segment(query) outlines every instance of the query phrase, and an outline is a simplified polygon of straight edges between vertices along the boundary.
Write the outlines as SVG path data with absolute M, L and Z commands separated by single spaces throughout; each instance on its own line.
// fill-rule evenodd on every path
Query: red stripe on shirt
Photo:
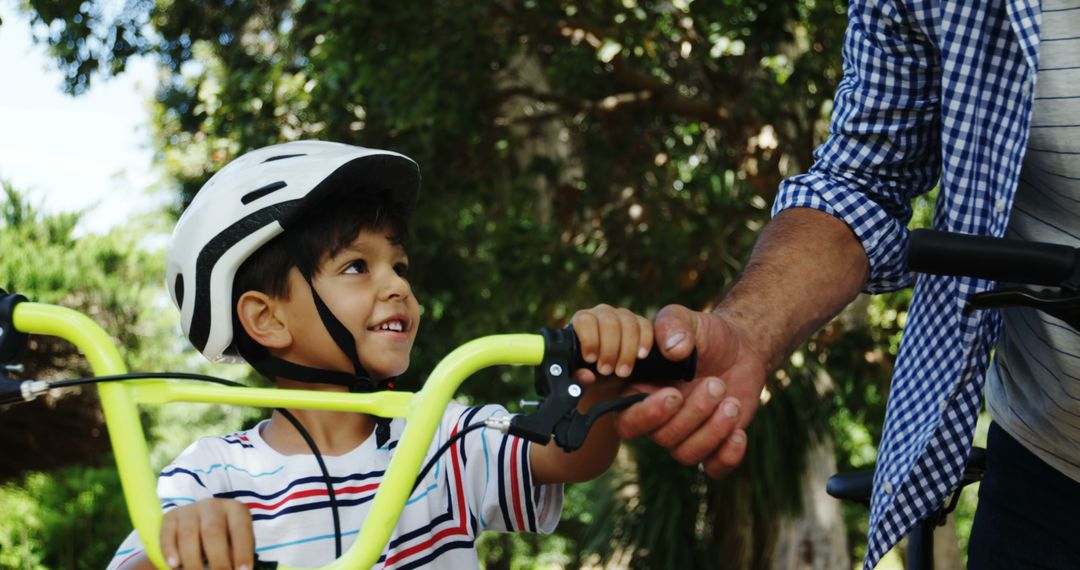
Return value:
M 511 473 L 512 501 L 517 530 L 521 531 L 526 529 L 522 513 L 522 503 L 519 495 L 518 476 L 518 451 L 521 445 L 521 438 L 514 437 L 511 449 L 511 459 L 510 464 Z
M 280 501 L 272 504 L 248 503 L 243 503 L 250 509 L 273 510 L 293 500 L 315 496 L 329 496 L 329 490 L 322 488 L 320 489 L 311 489 L 297 492 L 289 495 Z M 359 493 L 373 490 L 378 488 L 379 483 L 374 483 L 366 485 L 340 488 L 335 490 L 336 495 L 352 493 Z
M 117 569 L 121 568 L 134 557 L 144 552 L 145 551 L 136 549 L 135 551 L 129 555 L 117 565 Z
M 445 529 L 431 536 L 428 540 L 388 556 L 384 565 L 384 570 L 408 557 L 413 556 L 431 548 L 437 543 L 443 539 L 451 536 L 468 534 L 465 500 L 462 485 L 462 474 L 463 470 L 460 464 L 458 445 L 453 445 L 451 449 L 451 470 L 454 474 L 457 497 L 457 513 L 459 520 L 458 526 Z M 456 426 L 451 435 L 452 438 L 458 430 Z

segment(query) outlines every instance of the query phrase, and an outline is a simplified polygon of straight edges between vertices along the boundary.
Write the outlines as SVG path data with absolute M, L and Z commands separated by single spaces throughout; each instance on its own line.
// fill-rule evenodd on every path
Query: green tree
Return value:
M 122 354 L 132 367 L 160 367 L 165 355 L 176 351 L 176 344 L 149 332 L 163 325 L 149 308 L 153 296 L 159 295 L 163 261 L 138 243 L 139 227 L 120 229 L 105 235 L 76 236 L 79 213 L 48 215 L 40 213 L 26 197 L 6 182 L 0 182 L 0 288 L 23 295 L 35 302 L 60 304 L 83 312 L 102 325 L 116 341 Z M 61 398 L 44 397 L 32 403 L 9 407 L 0 417 L 0 444 L 6 452 L 0 463 L 0 482 L 22 471 L 53 468 L 66 465 L 97 464 L 109 444 L 93 390 L 75 390 Z M 25 369 L 20 375 L 26 379 L 90 374 L 87 365 L 74 346 L 55 338 L 31 336 L 25 356 L 19 360 Z
M 5 450 L 0 467 L 0 568 L 104 568 L 131 527 L 95 389 L 87 388 L 46 395 L 30 403 L 0 407 L 0 446 Z M 31 301 L 71 307 L 91 317 L 111 335 L 131 370 L 176 370 L 192 353 L 183 349 L 175 312 L 159 310 L 165 299 L 163 255 L 141 239 L 165 229 L 153 219 L 135 220 L 104 235 L 78 235 L 79 213 L 51 215 L 40 212 L 28 197 L 5 182 L 0 182 L 0 288 L 27 296 Z M 251 410 L 199 406 L 144 408 L 145 428 L 155 447 L 154 465 L 163 465 L 200 433 L 227 433 L 251 418 Z M 91 371 L 76 347 L 54 337 L 30 336 L 26 353 L 17 361 L 24 366 L 18 377 L 55 379 L 89 375 Z
M 419 160 L 426 179 L 410 250 L 417 271 L 414 285 L 426 311 L 414 368 L 422 374 L 453 347 L 475 336 L 564 323 L 576 308 L 602 301 L 650 313 L 670 302 L 707 309 L 741 268 L 781 178 L 806 168 L 825 128 L 833 86 L 841 74 L 839 53 L 846 11 L 842 0 L 784 2 L 593 0 L 399 3 L 383 1 L 337 3 L 235 0 L 219 3 L 129 1 L 114 12 L 82 0 L 28 0 L 43 39 L 49 43 L 73 93 L 86 90 L 99 72 L 117 73 L 133 54 L 156 56 L 164 68 L 155 110 L 157 152 L 177 186 L 179 211 L 208 175 L 245 150 L 275 142 L 315 137 L 403 151 Z M 573 512 L 565 524 L 576 532 L 562 548 L 570 561 L 628 556 L 637 567 L 767 567 L 776 513 L 796 509 L 805 449 L 822 433 L 837 432 L 842 445 L 873 446 L 852 435 L 861 421 L 880 421 L 897 321 L 882 318 L 868 326 L 858 320 L 830 324 L 769 381 L 769 399 L 751 429 L 750 455 L 741 469 L 720 483 L 676 465 L 647 441 L 635 443 L 622 471 L 586 487 L 590 508 Z M 500 370 L 471 383 L 470 394 L 480 400 L 513 401 L 531 382 L 521 373 Z M 491 539 L 489 564 L 506 568 L 512 539 Z M 830 421 L 833 410 L 857 401 L 869 407 Z
M 95 391 L 77 389 L 0 410 L 0 446 L 5 450 L 0 469 L 0 568 L 102 568 L 130 529 L 119 481 L 109 453 L 109 445 Z M 58 304 L 79 310 L 97 320 L 116 341 L 124 357 L 135 367 L 161 367 L 171 349 L 150 306 L 162 272 L 161 259 L 138 243 L 139 228 L 120 229 L 105 235 L 77 236 L 79 214 L 43 215 L 27 197 L 5 182 L 0 182 L 0 288 L 25 295 L 32 301 Z M 17 375 L 26 378 L 55 378 L 89 374 L 89 369 L 75 347 L 54 337 L 30 336 L 28 349 L 19 362 L 25 369 Z

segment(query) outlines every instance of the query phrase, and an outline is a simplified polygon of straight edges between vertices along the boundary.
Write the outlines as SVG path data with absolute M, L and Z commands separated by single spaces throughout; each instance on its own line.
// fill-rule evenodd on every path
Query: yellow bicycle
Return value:
M 407 420 L 406 428 L 356 542 L 325 570 L 373 567 L 385 547 L 413 487 L 443 411 L 460 385 L 472 374 L 484 368 L 499 365 L 524 365 L 536 368 L 536 390 L 541 399 L 534 413 L 513 416 L 495 428 L 543 444 L 553 439 L 568 452 L 581 446 L 593 422 L 604 413 L 625 408 L 643 398 L 642 394 L 606 401 L 581 414 L 576 409 L 583 390 L 571 377 L 574 370 L 590 367 L 581 359 L 573 329 L 543 329 L 540 334 L 508 334 L 483 337 L 463 344 L 440 361 L 419 392 L 337 393 L 206 384 L 198 380 L 225 381 L 194 374 L 172 373 L 130 374 L 109 335 L 89 317 L 68 308 L 32 302 L 0 289 L 0 364 L 11 363 L 25 348 L 27 334 L 56 336 L 72 343 L 85 355 L 96 377 L 56 381 L 32 380 L 19 381 L 0 376 L 0 404 L 31 400 L 51 389 L 79 384 L 99 383 L 99 394 L 130 516 L 151 560 L 159 568 L 167 568 L 157 541 L 163 517 L 137 406 L 187 402 L 359 412 Z M 635 364 L 634 377 L 653 380 L 693 379 L 697 355 L 679 363 L 665 360 L 655 348 L 649 357 Z

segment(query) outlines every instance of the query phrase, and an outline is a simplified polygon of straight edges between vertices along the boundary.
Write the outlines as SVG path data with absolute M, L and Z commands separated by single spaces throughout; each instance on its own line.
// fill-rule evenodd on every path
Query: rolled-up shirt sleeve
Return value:
M 792 207 L 806 207 L 820 210 L 844 221 L 864 246 L 870 265 L 870 275 L 864 289 L 868 294 L 889 291 L 910 285 L 913 276 L 904 266 L 912 199 L 934 188 L 941 171 L 940 104 L 940 73 L 937 54 L 926 28 L 916 15 L 900 11 L 893 2 L 852 2 L 844 46 L 844 73 L 835 95 L 829 137 L 814 151 L 814 164 L 808 172 L 783 181 L 772 209 L 773 215 Z

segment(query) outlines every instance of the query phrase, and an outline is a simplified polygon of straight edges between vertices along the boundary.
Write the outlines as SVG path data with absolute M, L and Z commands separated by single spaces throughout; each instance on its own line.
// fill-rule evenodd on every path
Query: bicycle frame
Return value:
M 388 542 L 413 485 L 445 407 L 464 380 L 480 369 L 496 365 L 540 365 L 546 348 L 543 336 L 534 334 L 507 334 L 478 338 L 457 348 L 438 364 L 419 392 L 385 392 L 369 394 L 231 387 L 165 380 L 137 380 L 99 383 L 99 394 L 130 516 L 151 561 L 160 569 L 167 569 L 158 540 L 163 515 L 156 492 L 156 478 L 150 465 L 148 448 L 138 413 L 138 405 L 160 405 L 175 402 L 218 403 L 272 408 L 281 407 L 370 413 L 407 420 L 406 428 L 355 543 L 341 557 L 321 570 L 373 567 Z M 12 314 L 14 327 L 21 332 L 59 337 L 74 344 L 87 358 L 96 376 L 126 374 L 128 370 L 113 342 L 104 330 L 88 317 L 76 311 L 53 305 L 26 302 L 18 304 Z M 290 570 L 294 567 L 278 565 L 281 570 Z

